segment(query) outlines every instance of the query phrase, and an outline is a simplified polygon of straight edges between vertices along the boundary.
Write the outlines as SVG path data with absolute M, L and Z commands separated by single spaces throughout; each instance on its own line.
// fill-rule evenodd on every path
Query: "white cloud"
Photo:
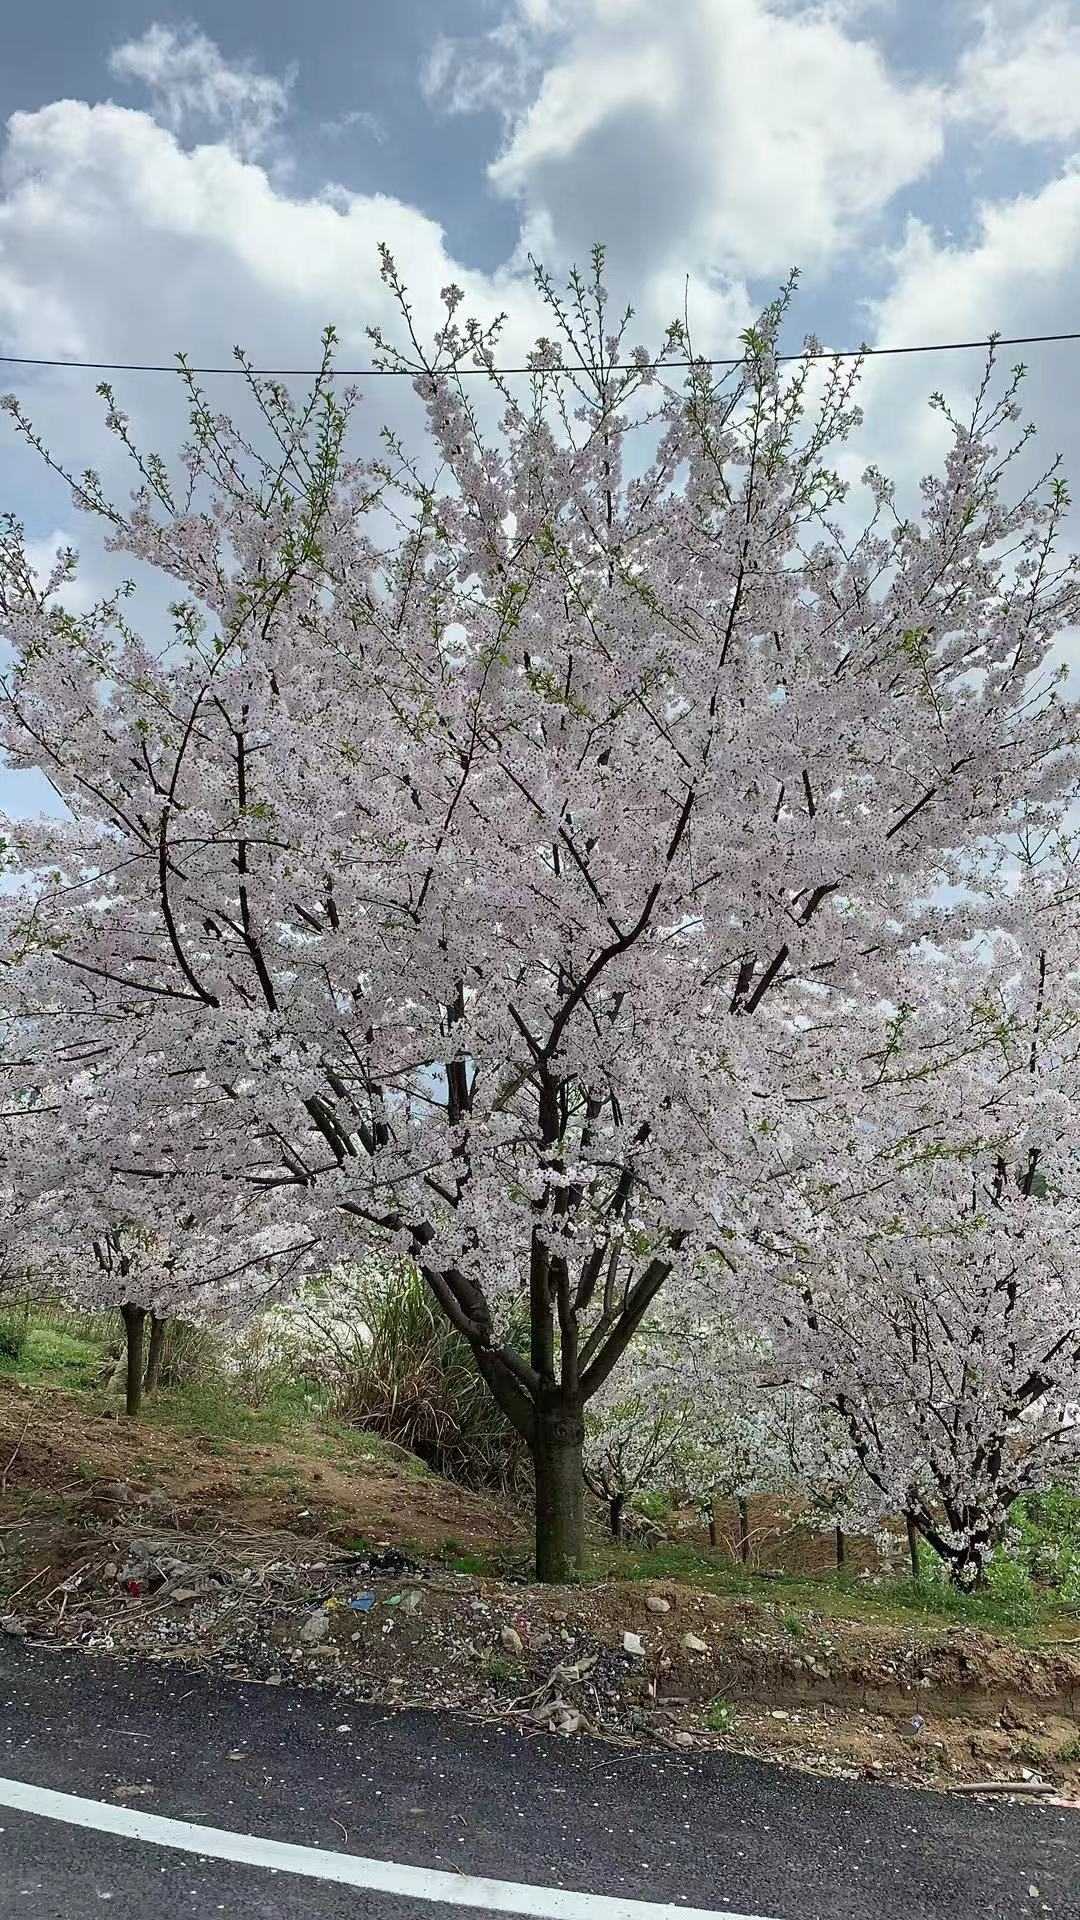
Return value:
M 959 119 L 985 123 L 991 130 L 1028 143 L 1070 142 L 1080 131 L 1080 12 L 1064 0 L 1047 5 L 1041 0 L 995 0 L 975 7 L 980 36 L 960 62 L 952 110 Z
M 427 92 L 455 111 L 500 104 L 506 121 L 505 144 L 489 171 L 496 188 L 521 203 L 525 239 L 579 258 L 598 237 L 640 274 L 672 266 L 774 276 L 792 264 L 817 265 L 847 250 L 899 189 L 924 174 L 941 155 L 944 101 L 939 91 L 891 76 L 878 49 L 854 30 L 865 6 L 791 6 L 768 0 L 683 0 L 675 7 L 634 0 L 521 0 L 492 33 L 472 41 L 439 45 L 426 71 Z
M 224 142 L 185 149 L 173 133 L 139 110 L 67 100 L 11 117 L 0 167 L 0 327 L 14 351 L 57 353 L 90 358 L 168 358 L 171 347 L 185 345 L 196 358 L 220 360 L 238 338 L 264 361 L 303 355 L 308 362 L 321 325 L 333 318 L 354 358 L 367 358 L 365 325 L 388 318 L 387 298 L 378 280 L 378 242 L 388 240 L 417 298 L 421 319 L 435 323 L 439 288 L 455 278 L 484 310 L 510 306 L 523 322 L 535 313 L 530 293 L 510 276 L 474 274 L 450 256 L 439 224 L 397 198 L 334 189 L 303 196 L 290 194 L 258 164 L 243 159 Z
M 375 113 L 364 109 L 352 109 L 338 116 L 320 121 L 319 130 L 324 136 L 334 139 L 342 138 L 355 129 L 359 129 L 381 146 L 387 140 L 387 132 L 384 124 Z
M 282 78 L 261 72 L 250 63 L 228 63 L 216 43 L 192 27 L 180 32 L 155 22 L 141 36 L 117 47 L 110 56 L 110 69 L 117 78 L 139 82 L 150 90 L 155 116 L 177 133 L 193 123 L 221 132 L 237 151 L 250 157 L 264 149 L 269 136 L 287 111 L 292 75 Z

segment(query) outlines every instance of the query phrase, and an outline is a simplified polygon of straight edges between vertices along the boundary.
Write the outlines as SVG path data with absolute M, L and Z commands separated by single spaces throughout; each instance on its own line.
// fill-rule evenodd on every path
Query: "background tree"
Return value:
M 841 1186 L 818 1195 L 826 1227 L 806 1240 L 780 1291 L 794 1373 L 844 1425 L 855 1458 L 885 1513 L 902 1512 L 942 1558 L 957 1586 L 978 1586 L 1015 1500 L 1057 1482 L 1075 1480 L 1080 1462 L 1080 1277 L 1076 1257 L 1080 949 L 1074 862 L 1063 871 L 1022 884 L 1009 910 L 1018 930 L 999 937 L 992 956 L 941 969 L 916 1018 L 897 1023 L 875 1070 L 888 1073 L 892 1091 L 875 1136 L 865 1124 L 859 1163 Z M 931 1092 L 938 1111 L 952 1107 L 951 1127 L 926 1137 L 926 1064 L 944 1049 L 955 1057 L 937 1063 Z

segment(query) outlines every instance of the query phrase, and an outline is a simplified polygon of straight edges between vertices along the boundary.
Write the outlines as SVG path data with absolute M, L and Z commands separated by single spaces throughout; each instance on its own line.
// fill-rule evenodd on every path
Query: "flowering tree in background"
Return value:
M 1080 1472 L 1080 1271 L 1077 1264 L 1080 1023 L 1080 968 L 1075 861 L 1048 876 L 1025 875 L 1016 898 L 1002 912 L 1015 926 L 963 972 L 946 963 L 921 1007 L 898 1017 L 879 1067 L 892 1089 L 875 1134 L 867 1130 L 846 1182 L 817 1197 L 823 1213 L 783 1277 L 778 1315 L 794 1375 L 846 1429 L 850 1446 L 881 1515 L 902 1511 L 942 1558 L 957 1586 L 978 1585 L 1016 1499 Z M 929 1139 L 923 1125 L 927 1064 L 938 1056 L 931 1092 L 940 1119 Z M 951 1101 L 951 1127 L 939 1122 Z
M 695 1409 L 685 1390 L 685 1377 L 677 1362 L 666 1365 L 656 1351 L 656 1337 L 642 1334 L 630 1349 L 619 1369 L 590 1402 L 586 1413 L 583 1465 L 586 1488 L 606 1506 L 612 1539 L 622 1538 L 627 1504 L 642 1494 L 655 1493 L 679 1483 L 685 1476 L 684 1450 L 692 1449 Z
M 306 1275 L 316 1243 L 304 1229 L 260 1215 L 243 1193 L 221 1190 L 216 1213 L 190 1211 L 177 1188 L 158 1193 L 155 1214 L 138 1219 L 124 1210 L 125 1190 L 118 1180 L 73 1186 L 55 1170 L 65 1119 L 76 1141 L 91 1121 L 78 1102 L 88 1089 L 78 1078 L 67 1090 L 66 1106 L 56 1089 L 41 1086 L 21 1095 L 4 1115 L 0 1167 L 5 1183 L 0 1270 L 8 1272 L 23 1299 L 61 1300 L 85 1313 L 117 1311 L 124 1326 L 126 1412 L 137 1417 L 144 1395 L 158 1385 L 166 1326 L 173 1318 L 201 1324 L 243 1320 Z
M 42 588 L 13 523 L 2 546 L 3 740 L 13 765 L 40 769 L 66 804 L 66 819 L 5 828 L 20 888 L 4 900 L 4 989 L 15 1080 L 90 1083 L 56 1128 L 64 1180 L 117 1193 L 139 1223 L 174 1189 L 200 1225 L 229 1190 L 301 1224 L 330 1261 L 378 1246 L 410 1256 L 534 1458 L 539 1574 L 560 1578 L 581 1555 L 583 1411 L 613 1375 L 664 1287 L 690 1298 L 728 1262 L 757 1259 L 773 1173 L 834 1154 L 837 1110 L 866 1095 L 850 1049 L 854 1013 L 896 998 L 914 944 L 976 929 L 989 833 L 1050 828 L 1075 787 L 1075 722 L 1053 682 L 1049 649 L 1078 609 L 1077 568 L 1055 552 L 1066 498 L 1057 481 L 1006 498 L 1015 383 L 996 399 L 986 384 L 911 520 L 872 471 L 868 525 L 855 532 L 831 460 L 857 423 L 851 368 L 775 357 L 787 295 L 766 312 L 731 373 L 666 371 L 691 346 L 678 327 L 655 359 L 608 316 L 600 258 L 563 299 L 541 274 L 553 324 L 520 384 L 494 370 L 499 330 L 460 320 L 457 288 L 429 353 L 387 257 L 402 316 L 401 343 L 378 342 L 386 364 L 411 372 L 429 433 L 415 454 L 390 435 L 376 461 L 347 456 L 351 395 L 336 393 L 329 359 L 306 400 L 252 376 L 243 428 L 214 411 L 190 375 L 192 437 L 177 471 L 141 450 L 110 394 L 109 420 L 139 468 L 131 506 L 114 506 L 92 472 L 71 480 L 75 505 L 104 518 L 111 546 L 174 582 L 171 636 L 139 631 L 126 593 L 76 615 L 62 605 L 70 558 Z M 507 1331 L 523 1298 L 530 1318 L 527 1351 Z

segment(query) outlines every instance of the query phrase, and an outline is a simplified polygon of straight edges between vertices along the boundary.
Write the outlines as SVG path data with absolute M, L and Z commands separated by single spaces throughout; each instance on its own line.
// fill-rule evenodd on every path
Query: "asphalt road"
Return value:
M 591 1741 L 528 1735 L 444 1715 L 356 1706 L 326 1692 L 228 1682 L 171 1666 L 139 1666 L 30 1648 L 0 1638 L 0 1776 L 145 1813 L 419 1867 L 783 1920 L 1016 1920 L 1035 1914 L 1080 1918 L 1080 1816 L 1054 1808 L 986 1804 L 862 1783 L 822 1781 L 724 1754 L 625 1753 Z M 81 1920 L 100 1911 L 114 1920 L 187 1920 L 225 1914 L 232 1920 L 403 1920 L 447 1915 L 448 1907 L 195 1855 L 69 1825 L 0 1804 L 0 1912 L 6 1920 Z

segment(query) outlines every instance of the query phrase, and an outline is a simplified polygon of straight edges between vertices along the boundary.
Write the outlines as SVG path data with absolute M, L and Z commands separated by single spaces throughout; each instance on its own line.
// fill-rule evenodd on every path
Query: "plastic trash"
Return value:
M 370 1612 L 376 1604 L 376 1595 L 372 1592 L 363 1592 L 348 1599 L 347 1606 L 354 1612 L 364 1614 Z

